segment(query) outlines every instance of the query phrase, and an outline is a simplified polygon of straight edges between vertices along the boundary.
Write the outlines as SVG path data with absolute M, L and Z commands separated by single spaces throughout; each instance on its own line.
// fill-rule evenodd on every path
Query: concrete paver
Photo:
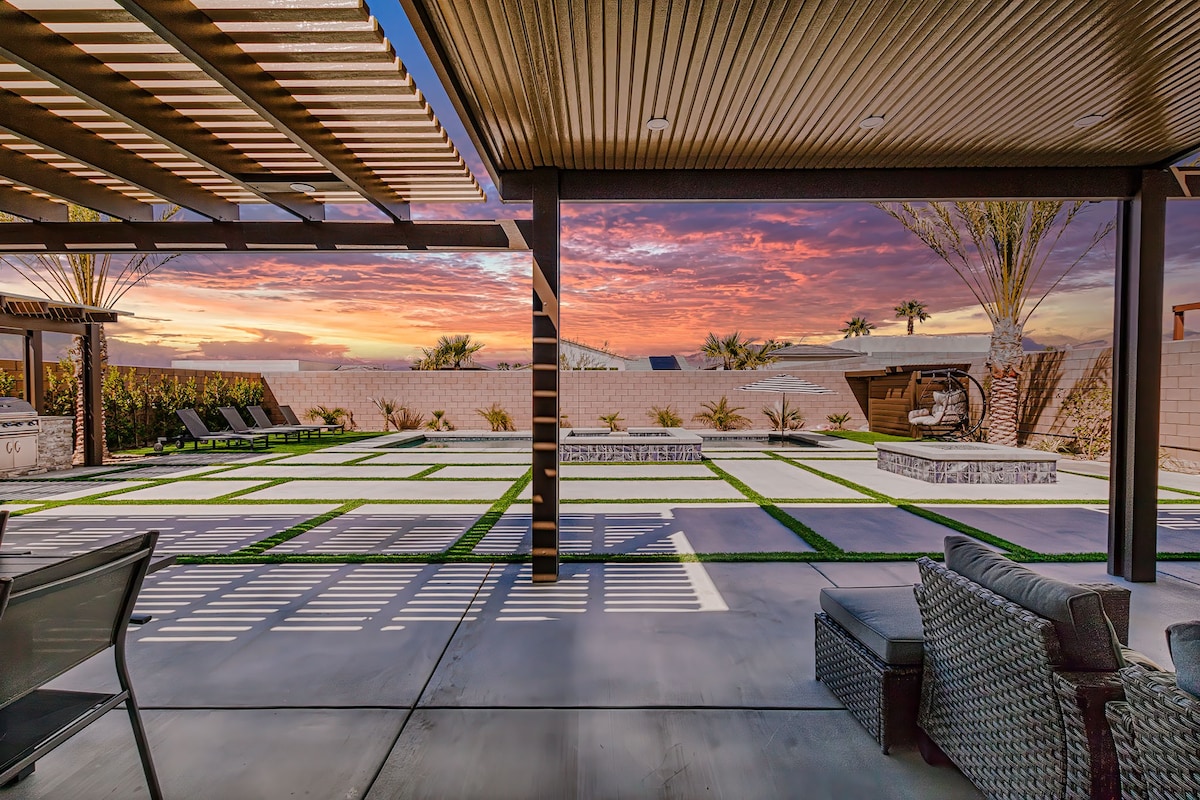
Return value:
M 775 460 L 759 462 L 733 462 L 722 466 L 727 472 L 747 484 L 750 488 L 771 499 L 796 498 L 833 498 L 862 500 L 866 497 L 861 493 L 787 463 Z
M 509 483 L 501 481 L 400 481 L 375 480 L 295 480 L 256 491 L 244 496 L 247 500 L 270 499 L 305 500 L 311 499 L 346 500 L 405 500 L 428 501 L 463 500 L 497 500 L 509 487 Z
M 262 485 L 267 481 L 259 480 L 213 480 L 200 481 L 181 481 L 152 486 L 115 496 L 111 499 L 124 501 L 143 500 L 198 500 L 215 499 L 234 492 L 238 492 Z
M 271 553 L 355 554 L 362 553 L 415 553 L 444 551 L 462 536 L 490 506 L 486 505 L 408 506 L 396 504 L 369 504 L 361 506 L 318 526 L 271 549 Z

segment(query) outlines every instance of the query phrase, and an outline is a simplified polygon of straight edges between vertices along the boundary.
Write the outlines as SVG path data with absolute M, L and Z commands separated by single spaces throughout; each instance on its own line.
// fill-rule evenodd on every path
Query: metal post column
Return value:
M 555 582 L 558 577 L 559 520 L 558 451 L 559 429 L 559 252 L 560 226 L 559 175 L 555 168 L 539 168 L 535 172 L 532 191 L 533 318 L 532 331 L 532 581 L 537 582 Z
M 1148 582 L 1156 580 L 1157 498 L 1163 310 L 1163 286 L 1166 198 L 1173 182 L 1168 172 L 1147 171 L 1142 174 L 1141 190 L 1131 199 L 1119 203 L 1114 326 L 1112 440 L 1110 462 L 1109 573 L 1131 581 Z
M 30 403 L 39 414 L 44 414 L 44 399 L 45 395 L 44 380 L 43 344 L 41 331 L 27 330 L 24 335 L 24 353 L 23 360 L 24 372 L 25 400 Z
M 84 464 L 90 466 L 101 465 L 103 461 L 103 434 L 100 423 L 102 412 L 102 369 L 99 346 L 99 324 L 89 323 L 84 326 L 84 333 L 80 339 L 82 369 L 79 378 L 83 387 L 83 422 Z

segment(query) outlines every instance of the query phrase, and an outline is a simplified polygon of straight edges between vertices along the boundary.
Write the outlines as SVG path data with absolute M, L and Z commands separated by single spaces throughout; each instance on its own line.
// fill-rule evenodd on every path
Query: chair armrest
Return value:
M 1097 584 L 1079 584 L 1084 588 L 1094 590 L 1100 595 L 1103 609 L 1106 615 L 1112 624 L 1119 642 L 1128 647 L 1130 611 L 1130 600 L 1131 594 L 1129 589 L 1121 586 L 1105 583 Z
M 1068 777 L 1075 776 L 1067 796 L 1120 799 L 1121 795 L 1119 765 L 1116 748 L 1105 707 L 1108 702 L 1124 700 L 1125 694 L 1120 678 L 1116 672 L 1055 672 L 1055 691 L 1060 701 L 1067 744 L 1067 761 L 1076 765 L 1075 769 L 1068 769 Z

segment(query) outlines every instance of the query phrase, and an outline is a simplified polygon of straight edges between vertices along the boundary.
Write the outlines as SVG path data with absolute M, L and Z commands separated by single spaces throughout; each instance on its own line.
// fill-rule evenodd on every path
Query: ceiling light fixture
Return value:
M 886 121 L 884 116 L 880 115 L 872 115 L 866 117 L 859 122 L 859 127 L 863 129 L 875 129 L 884 125 Z
M 294 191 L 302 193 L 312 193 L 316 191 L 316 188 L 310 184 L 299 182 L 294 182 L 289 184 L 290 188 Z
M 651 117 L 646 124 L 647 128 L 653 131 L 660 131 L 666 129 L 670 124 L 669 120 L 663 117 Z
M 1107 116 L 1103 114 L 1090 114 L 1077 119 L 1072 125 L 1077 128 L 1087 128 L 1095 125 L 1103 121 Z

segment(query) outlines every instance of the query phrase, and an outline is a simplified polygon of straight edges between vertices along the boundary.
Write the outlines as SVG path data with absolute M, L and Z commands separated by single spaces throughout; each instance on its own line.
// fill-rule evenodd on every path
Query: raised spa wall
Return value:
M 559 443 L 560 462 L 646 462 L 685 461 L 698 462 L 702 460 L 702 438 L 696 434 L 677 428 L 655 428 L 639 433 L 640 429 L 634 428 L 629 431 L 613 432 L 583 429 L 566 429 L 561 432 Z
M 936 484 L 1007 484 L 1014 485 L 1053 484 L 1057 482 L 1057 458 L 1054 454 L 986 444 L 929 442 L 881 443 L 877 444 L 877 467 L 882 470 Z

